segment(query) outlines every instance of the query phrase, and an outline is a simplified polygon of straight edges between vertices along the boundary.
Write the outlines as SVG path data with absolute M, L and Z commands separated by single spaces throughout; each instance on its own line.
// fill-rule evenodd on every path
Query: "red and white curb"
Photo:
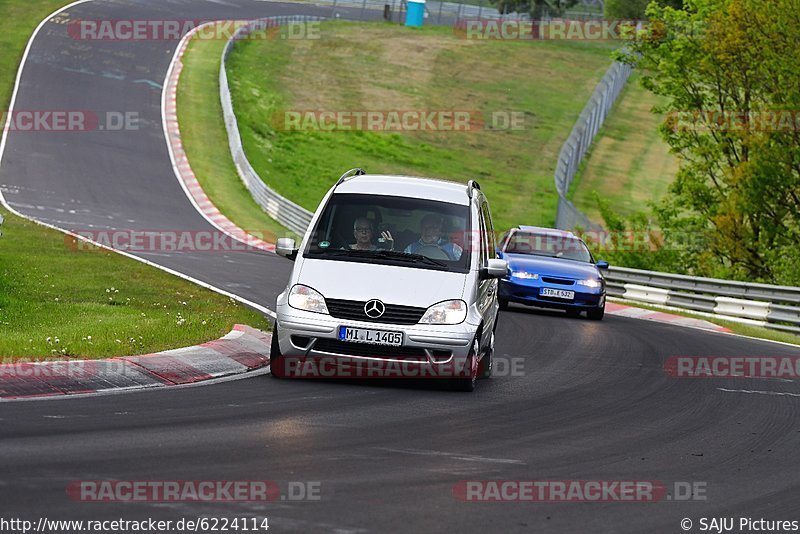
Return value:
M 94 360 L 78 360 L 43 362 L 19 362 L 0 365 L 0 400 L 59 396 L 188 384 L 244 373 L 267 366 L 269 362 L 271 335 L 245 325 L 236 324 L 231 332 L 222 338 L 196 346 L 165 351 L 146 355 Z
M 191 167 L 184 149 L 181 139 L 177 113 L 177 87 L 183 67 L 182 60 L 192 36 L 211 22 L 198 26 L 184 36 L 178 46 L 165 81 L 165 86 L 163 90 L 163 117 L 165 134 L 175 173 L 187 195 L 197 210 L 214 226 L 227 235 L 251 247 L 272 252 L 275 252 L 275 245 L 250 234 L 239 227 L 220 212 L 204 192 Z
M 689 327 L 718 332 L 731 333 L 730 329 L 721 326 L 705 320 L 688 317 L 624 305 L 614 302 L 606 301 L 606 314 L 624 317 L 635 318 Z

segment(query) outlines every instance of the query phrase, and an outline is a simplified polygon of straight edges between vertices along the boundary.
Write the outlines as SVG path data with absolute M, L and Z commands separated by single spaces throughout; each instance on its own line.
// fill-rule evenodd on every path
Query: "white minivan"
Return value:
M 507 275 L 506 261 L 495 258 L 494 232 L 488 202 L 475 181 L 464 184 L 425 178 L 365 174 L 360 168 L 346 172 L 323 198 L 299 247 L 292 238 L 279 238 L 275 252 L 296 262 L 287 286 L 277 299 L 277 316 L 272 339 L 271 372 L 274 377 L 299 376 L 445 378 L 458 390 L 473 391 L 477 377 L 491 376 L 498 311 L 498 279 Z

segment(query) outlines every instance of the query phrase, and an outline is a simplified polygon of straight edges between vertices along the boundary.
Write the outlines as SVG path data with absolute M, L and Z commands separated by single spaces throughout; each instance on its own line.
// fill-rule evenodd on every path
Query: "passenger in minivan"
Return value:
M 462 248 L 458 245 L 442 238 L 443 218 L 435 214 L 429 214 L 424 216 L 421 222 L 421 232 L 420 239 L 408 245 L 404 252 L 411 254 L 422 254 L 437 259 L 446 259 L 437 257 L 437 252 L 444 253 L 450 261 L 456 261 L 460 259 L 462 252 Z
M 356 250 L 377 250 L 378 246 L 373 242 L 374 234 L 374 226 L 371 220 L 364 217 L 359 217 L 354 221 L 353 230 L 353 234 L 356 242 L 349 245 L 349 249 Z M 393 242 L 393 239 L 389 231 L 383 231 L 381 237 L 387 242 Z

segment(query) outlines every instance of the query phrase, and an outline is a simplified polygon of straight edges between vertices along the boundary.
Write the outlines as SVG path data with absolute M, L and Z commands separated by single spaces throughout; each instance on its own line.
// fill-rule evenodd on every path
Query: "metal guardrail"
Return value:
M 268 186 L 256 172 L 250 163 L 244 151 L 230 93 L 226 70 L 226 60 L 236 43 L 252 32 L 295 22 L 306 22 L 324 20 L 320 17 L 300 16 L 282 16 L 265 18 L 249 22 L 238 29 L 226 44 L 222 56 L 219 75 L 221 104 L 231 152 L 238 174 L 256 202 L 265 212 L 291 231 L 302 236 L 310 224 L 313 213 L 279 194 Z
M 610 267 L 605 275 L 608 295 L 629 300 L 707 313 L 726 319 L 760 325 L 771 329 L 800 333 L 800 287 L 782 286 L 734 281 L 674 274 L 620 267 Z
M 615 61 L 595 89 L 590 99 L 578 119 L 560 152 L 555 172 L 555 186 L 559 197 L 556 218 L 556 228 L 570 230 L 580 227 L 584 229 L 597 230 L 601 229 L 597 224 L 593 223 L 571 202 L 567 199 L 568 191 L 584 157 L 626 83 L 632 71 L 632 67 Z

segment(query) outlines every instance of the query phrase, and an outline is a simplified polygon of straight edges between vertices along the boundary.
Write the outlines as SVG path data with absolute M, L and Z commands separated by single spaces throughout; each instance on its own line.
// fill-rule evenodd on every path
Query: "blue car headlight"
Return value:
M 531 273 L 523 271 L 511 271 L 511 277 L 521 279 L 531 279 L 535 280 L 539 278 L 539 275 L 536 273 Z
M 583 280 L 578 280 L 577 284 L 582 285 L 591 288 L 599 288 L 602 286 L 602 282 L 600 280 L 590 279 L 587 279 Z

